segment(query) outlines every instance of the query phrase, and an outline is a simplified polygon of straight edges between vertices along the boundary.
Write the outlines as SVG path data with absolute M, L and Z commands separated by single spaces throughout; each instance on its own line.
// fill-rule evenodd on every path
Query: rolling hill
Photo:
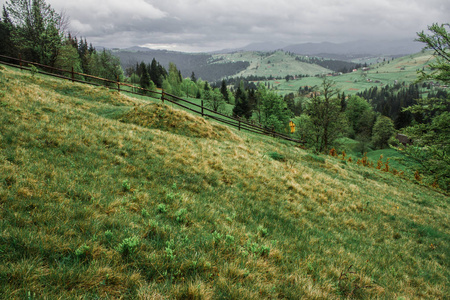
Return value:
M 386 55 L 375 56 L 371 55 L 363 57 L 353 57 L 353 62 L 321 58 L 319 63 L 306 56 L 300 56 L 294 52 L 312 53 L 324 47 L 331 50 L 339 56 L 341 52 L 351 46 L 342 44 L 338 47 L 333 44 L 301 46 L 304 48 L 286 48 L 282 51 L 261 52 L 257 51 L 240 51 L 228 53 L 200 54 L 165 51 L 137 47 L 120 50 L 114 50 L 113 54 L 119 57 L 124 68 L 135 65 L 142 61 L 149 63 L 154 58 L 168 69 L 169 62 L 174 62 L 184 77 L 189 77 L 193 71 L 197 77 L 212 82 L 218 81 L 224 78 L 241 77 L 272 77 L 277 79 L 273 84 L 282 93 L 297 92 L 300 87 L 317 85 L 321 80 L 315 76 L 339 72 L 343 69 L 351 70 L 355 67 L 356 63 L 361 64 L 369 63 L 370 70 L 344 74 L 333 78 L 342 91 L 351 94 L 361 91 L 372 86 L 380 86 L 397 82 L 413 82 L 417 76 L 417 71 L 425 68 L 433 58 L 430 52 L 421 52 L 396 58 Z M 385 49 L 387 54 L 389 49 L 393 53 L 400 53 L 405 50 L 406 44 L 392 44 L 390 49 L 386 45 L 373 49 Z M 354 53 L 358 53 L 359 49 L 367 48 L 370 43 L 361 43 L 360 47 L 355 48 Z M 287 82 L 283 80 L 287 75 L 296 76 L 297 80 Z M 416 48 L 410 46 L 409 51 Z
M 265 76 L 284 77 L 287 75 L 295 75 L 300 74 L 309 76 L 313 76 L 330 72 L 330 70 L 312 63 L 309 63 L 296 60 L 294 55 L 290 55 L 282 51 L 270 52 L 239 52 L 224 54 L 197 54 L 167 51 L 163 50 L 153 50 L 142 48 L 133 48 L 122 50 L 114 50 L 113 54 L 121 59 L 122 67 L 125 69 L 130 66 L 134 66 L 142 61 L 149 64 L 154 58 L 167 68 L 170 62 L 175 63 L 180 71 L 183 77 L 188 77 L 194 72 L 197 78 L 201 78 L 211 82 L 218 81 L 227 77 L 252 76 Z
M 293 299 L 445 299 L 450 297 L 450 205 L 448 196 L 406 178 L 336 158 L 312 154 L 292 144 L 267 137 L 240 132 L 154 101 L 133 98 L 108 89 L 78 84 L 0 66 L 0 262 L 0 295 L 5 299 Z
M 217 54 L 213 56 L 214 62 L 218 68 L 221 64 L 240 61 L 249 63 L 249 66 L 244 70 L 230 77 L 246 77 L 250 76 L 283 78 L 287 75 L 300 75 L 313 76 L 332 72 L 328 69 L 315 64 L 303 62 L 303 61 L 296 60 L 296 56 L 280 51 L 276 51 L 274 52 L 239 52 L 228 54 Z
M 348 95 L 355 94 L 371 87 L 381 87 L 392 84 L 405 82 L 407 84 L 417 81 L 417 71 L 427 68 L 430 62 L 434 60 L 431 52 L 425 51 L 394 59 L 380 60 L 376 61 L 365 70 L 359 69 L 355 72 L 343 74 L 338 76 L 333 76 L 332 79 L 335 83 L 338 89 Z M 271 85 L 278 90 L 281 94 L 296 93 L 300 87 L 309 86 L 318 86 L 322 83 L 322 78 L 312 77 L 308 77 L 287 81 L 283 80 L 271 81 Z

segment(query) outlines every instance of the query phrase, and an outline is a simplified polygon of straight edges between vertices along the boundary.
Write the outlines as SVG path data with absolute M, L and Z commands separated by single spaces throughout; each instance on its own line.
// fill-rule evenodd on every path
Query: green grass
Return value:
M 424 52 L 395 59 L 392 61 L 387 61 L 371 65 L 369 71 L 364 71 L 360 70 L 356 72 L 344 74 L 340 76 L 335 76 L 331 78 L 336 84 L 336 88 L 348 95 L 353 95 L 375 86 L 379 88 L 388 85 L 393 85 L 397 82 L 400 83 L 404 82 L 409 83 L 415 82 L 417 78 L 417 71 L 427 67 L 433 58 L 430 52 Z M 287 81 L 283 79 L 279 80 L 267 81 L 282 94 L 297 93 L 300 87 L 309 86 L 311 87 L 318 86 L 322 83 L 322 78 L 312 76 L 294 80 Z
M 250 66 L 245 70 L 233 76 L 236 77 L 241 77 L 239 76 L 247 77 L 251 75 L 264 77 L 268 77 L 272 76 L 276 78 L 283 78 L 287 75 L 305 75 L 312 76 L 329 73 L 330 70 L 317 65 L 296 61 L 295 56 L 291 56 L 282 51 L 278 51 L 267 55 L 267 53 L 253 52 L 242 52 L 227 54 L 222 54 L 214 55 L 214 59 L 218 60 L 217 64 L 228 62 L 245 61 L 249 62 Z
M 450 214 L 449 197 L 428 188 L 391 174 L 342 162 L 338 159 L 311 154 L 288 143 L 240 132 L 169 107 L 130 97 L 104 89 L 75 84 L 5 68 L 0 69 L 0 252 L 0 294 L 2 299 L 116 299 L 302 299 L 415 299 L 419 298 L 444 299 L 449 297 Z

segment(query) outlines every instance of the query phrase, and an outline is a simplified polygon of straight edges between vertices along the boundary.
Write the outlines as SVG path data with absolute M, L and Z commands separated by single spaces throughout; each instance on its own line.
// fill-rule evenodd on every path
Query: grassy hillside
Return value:
M 251 63 L 246 69 L 234 75 L 233 77 L 241 77 L 255 76 L 268 77 L 272 76 L 277 78 L 282 77 L 283 79 L 287 75 L 307 75 L 312 76 L 329 73 L 330 70 L 314 64 L 311 64 L 295 60 L 295 56 L 291 56 L 281 50 L 273 53 L 257 52 L 240 52 L 229 54 L 218 54 L 213 56 L 215 64 L 219 64 L 242 61 L 247 62 Z
M 262 299 L 347 299 L 444 299 L 450 297 L 450 207 L 449 198 L 428 188 L 378 170 L 365 168 L 333 158 L 313 155 L 292 145 L 269 138 L 245 134 L 160 104 L 150 103 L 107 90 L 44 77 L 1 67 L 0 80 L 0 294 L 3 299 Z
M 429 64 L 433 59 L 432 53 L 428 52 L 423 52 L 395 59 L 391 61 L 386 61 L 377 63 L 370 66 L 370 70 L 366 71 L 360 70 L 356 72 L 344 74 L 340 76 L 333 77 L 332 80 L 336 82 L 336 87 L 348 95 L 352 95 L 374 86 L 382 87 L 386 85 L 393 85 L 396 81 L 399 83 L 404 82 L 409 83 L 414 82 L 417 78 L 417 70 L 421 70 Z M 290 80 L 291 81 L 279 80 L 271 81 L 270 84 L 277 88 L 280 93 L 285 94 L 293 92 L 297 92 L 300 87 L 307 86 L 318 86 L 322 83 L 322 78 L 312 77 Z

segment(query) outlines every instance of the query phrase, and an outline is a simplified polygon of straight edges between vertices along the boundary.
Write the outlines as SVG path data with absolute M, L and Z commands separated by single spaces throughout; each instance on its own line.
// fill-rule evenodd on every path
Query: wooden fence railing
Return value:
M 98 77 L 77 72 L 73 70 L 65 70 L 36 63 L 8 56 L 0 55 L 0 63 L 9 66 L 22 69 L 31 70 L 31 66 L 39 67 L 38 73 L 76 82 L 98 86 L 105 86 L 110 89 L 121 91 L 142 96 L 146 96 L 159 99 L 164 103 L 166 101 L 205 117 L 207 117 L 231 126 L 238 128 L 238 130 L 244 130 L 249 132 L 271 136 L 298 143 L 304 144 L 305 142 L 291 137 L 282 133 L 276 132 L 259 124 L 254 124 L 241 119 L 232 117 L 215 111 L 205 106 L 203 100 L 200 105 L 177 96 L 167 93 L 163 90 L 150 90 L 130 84 Z M 125 86 L 130 89 L 124 89 Z

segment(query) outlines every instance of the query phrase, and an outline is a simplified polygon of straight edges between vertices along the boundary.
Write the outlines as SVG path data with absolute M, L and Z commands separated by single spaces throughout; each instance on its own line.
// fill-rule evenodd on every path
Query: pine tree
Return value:
M 22 0 L 11 0 L 6 2 L 5 11 L 7 11 L 9 19 L 13 26 L 13 42 L 26 59 L 42 63 L 48 65 L 53 65 L 56 59 L 58 50 L 63 44 L 63 40 L 64 34 L 63 30 L 64 24 L 62 17 L 58 14 L 43 0 L 24 1 Z
M 192 72 L 191 77 L 190 77 L 192 82 L 196 83 L 197 81 L 196 77 L 194 72 Z
M 418 99 L 415 104 L 405 110 L 409 112 L 421 116 L 420 122 L 409 127 L 405 131 L 409 138 L 414 139 L 414 145 L 406 148 L 407 153 L 421 165 L 421 172 L 430 177 L 429 183 L 437 183 L 443 190 L 450 191 L 450 119 L 450 99 L 447 93 L 444 97 L 434 98 L 430 97 L 423 99 Z M 432 49 L 436 58 L 436 62 L 429 65 L 433 70 L 432 74 L 421 73 L 418 80 L 428 80 L 430 79 L 440 81 L 446 84 L 450 84 L 450 34 L 448 31 L 450 24 L 444 24 L 442 25 L 434 24 L 428 27 L 431 34 L 427 34 L 423 32 L 418 33 L 418 40 L 426 44 L 425 49 Z
M 148 89 L 150 86 L 150 80 L 151 82 L 150 76 L 148 72 L 147 67 L 144 62 L 141 62 L 140 66 L 139 67 L 139 73 L 141 74 L 140 79 L 140 86 L 145 89 Z
M 229 103 L 229 98 L 228 91 L 227 87 L 226 82 L 225 80 L 222 80 L 221 87 L 220 91 L 223 96 L 225 101 L 228 103 Z
M 245 92 L 241 86 L 240 85 L 236 92 L 235 97 L 235 105 L 232 112 L 234 117 L 243 117 L 247 119 L 251 118 L 251 110 L 246 93 Z
M 0 54 L 2 54 L 8 56 L 15 56 L 15 46 L 12 40 L 12 36 L 13 26 L 8 13 L 5 7 L 3 5 L 2 19 L 0 23 Z

